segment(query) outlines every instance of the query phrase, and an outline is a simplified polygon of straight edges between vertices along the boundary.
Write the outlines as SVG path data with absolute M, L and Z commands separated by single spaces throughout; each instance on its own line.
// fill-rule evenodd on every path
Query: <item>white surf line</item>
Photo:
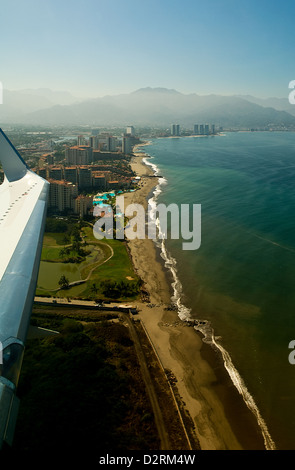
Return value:
M 217 343 L 212 332 L 211 340 L 215 347 L 219 349 L 222 355 L 224 361 L 224 365 L 229 374 L 230 378 L 240 394 L 241 394 L 247 406 L 255 415 L 263 436 L 266 450 L 275 450 L 276 448 L 275 444 L 269 433 L 267 426 L 261 415 L 257 406 L 253 398 L 249 392 L 242 378 L 233 364 L 231 358 L 229 354 L 221 345 Z
M 235 387 L 242 396 L 245 403 L 255 416 L 262 433 L 266 450 L 275 450 L 276 448 L 274 441 L 271 437 L 266 424 L 262 417 L 258 408 L 253 398 L 249 392 L 242 378 L 233 364 L 229 354 L 221 345 L 216 342 L 212 328 L 210 326 L 211 336 L 210 340 L 221 353 L 224 361 L 224 365 Z M 172 299 L 174 304 L 177 306 L 179 318 L 183 321 L 191 318 L 190 314 L 191 310 L 181 303 L 182 291 L 182 285 L 177 275 L 176 260 L 168 252 L 166 248 L 165 241 L 157 239 L 156 242 L 161 251 L 161 255 L 165 262 L 165 266 L 169 269 L 173 277 L 173 281 L 172 285 L 174 293 Z M 149 202 L 152 207 L 154 206 L 159 195 L 162 192 L 161 187 L 161 183 L 160 181 Z M 146 165 L 150 165 L 153 169 L 156 177 L 158 175 L 159 169 L 156 164 L 144 159 Z M 207 334 L 200 327 L 195 327 L 195 329 L 203 333 L 206 338 Z M 259 238 L 264 239 L 252 232 L 246 231 L 250 234 Z M 159 233 L 161 233 L 161 228 L 158 222 Z M 162 182 L 168 183 L 164 177 Z M 267 241 L 276 244 L 275 242 L 265 239 Z

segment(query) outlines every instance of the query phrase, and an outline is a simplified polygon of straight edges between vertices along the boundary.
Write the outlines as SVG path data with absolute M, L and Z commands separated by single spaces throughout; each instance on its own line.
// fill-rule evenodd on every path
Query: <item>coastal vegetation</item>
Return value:
M 154 407 L 150 399 L 149 388 L 153 387 L 162 413 L 162 423 L 169 437 L 169 449 L 182 450 L 188 449 L 188 442 L 175 403 L 176 397 L 193 447 L 199 449 L 191 420 L 184 408 L 184 404 L 178 394 L 175 382 L 168 384 L 168 380 L 142 327 L 141 322 L 129 320 L 127 314 L 115 312 L 91 310 L 74 307 L 64 308 L 57 305 L 40 305 L 34 304 L 18 390 L 20 406 L 12 451 L 43 451 L 67 453 L 79 448 L 80 453 L 110 451 L 114 452 L 133 450 L 161 450 L 161 445 Z M 142 348 L 150 376 L 148 387 L 144 377 L 142 363 L 142 355 L 138 353 L 138 344 Z M 171 385 L 174 389 L 174 399 L 171 391 Z
M 86 451 L 109 449 L 113 451 L 130 450 L 159 449 L 159 441 L 151 407 L 148 399 L 134 348 L 127 329 L 121 321 L 108 322 L 104 321 L 86 323 L 71 319 L 57 316 L 53 319 L 45 319 L 47 327 L 58 329 L 59 333 L 41 338 L 28 339 L 18 391 L 18 395 L 21 402 L 13 447 L 13 451 L 54 451 L 71 452 L 75 449 Z M 32 321 L 43 324 L 41 318 L 33 315 Z
M 136 299 L 140 293 L 141 282 L 135 272 L 124 241 L 113 239 L 98 240 L 94 237 L 91 224 L 85 222 L 64 218 L 60 219 L 54 218 L 48 218 L 46 223 L 36 295 L 43 296 L 70 297 L 81 299 L 94 299 L 98 298 L 102 300 L 111 299 L 123 300 L 128 299 Z

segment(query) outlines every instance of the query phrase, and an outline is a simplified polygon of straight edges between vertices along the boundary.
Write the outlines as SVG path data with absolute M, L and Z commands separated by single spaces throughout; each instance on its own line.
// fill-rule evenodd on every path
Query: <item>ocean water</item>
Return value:
M 290 342 L 295 339 L 295 134 L 282 132 L 240 132 L 211 137 L 188 137 L 155 139 L 144 150 L 151 156 L 146 160 L 161 178 L 151 203 L 202 204 L 201 228 L 202 237 L 200 249 L 192 251 L 183 251 L 182 240 L 171 240 L 168 231 L 167 240 L 158 242 L 161 246 L 162 256 L 174 278 L 174 301 L 178 307 L 179 315 L 183 320 L 187 317 L 206 320 L 211 327 L 207 330 L 208 341 L 215 342 L 223 356 L 226 367 L 235 385 L 256 417 L 261 429 L 267 449 L 295 449 L 295 366 L 289 362 Z

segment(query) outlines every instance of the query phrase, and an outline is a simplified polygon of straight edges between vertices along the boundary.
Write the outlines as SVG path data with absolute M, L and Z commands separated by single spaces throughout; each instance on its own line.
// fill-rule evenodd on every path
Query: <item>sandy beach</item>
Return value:
M 149 294 L 151 307 L 148 302 L 141 302 L 138 306 L 140 310 L 139 317 L 143 323 L 157 352 L 163 367 L 172 370 L 177 380 L 177 387 L 180 395 L 195 425 L 195 430 L 202 450 L 261 450 L 265 448 L 260 430 L 254 417 L 233 385 L 224 367 L 221 359 L 213 349 L 202 341 L 202 336 L 191 326 L 180 320 L 176 311 L 166 309 L 171 305 L 171 296 L 172 292 L 170 274 L 164 266 L 158 249 L 153 241 L 146 238 L 142 240 L 128 240 L 128 245 L 135 269 L 143 281 L 146 290 Z M 147 206 L 147 201 L 159 181 L 153 176 L 152 168 L 143 162 L 145 155 L 140 152 L 138 146 L 132 158 L 131 165 L 136 174 L 141 177 L 140 189 L 132 193 L 125 193 L 125 206 L 131 203 L 138 203 Z

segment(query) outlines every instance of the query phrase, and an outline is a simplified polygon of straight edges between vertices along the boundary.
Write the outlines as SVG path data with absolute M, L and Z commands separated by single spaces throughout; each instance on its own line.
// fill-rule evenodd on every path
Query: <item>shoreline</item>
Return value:
M 202 334 L 180 319 L 177 311 L 170 309 L 173 292 L 172 284 L 173 280 L 171 272 L 166 268 L 159 249 L 153 240 L 146 239 L 142 240 L 135 239 L 126 241 L 135 270 L 142 280 L 150 298 L 149 302 L 140 302 L 138 315 L 145 327 L 164 367 L 171 370 L 177 379 L 177 388 L 186 409 L 195 425 L 195 432 L 200 444 L 201 450 L 265 450 L 262 434 L 254 415 L 247 407 L 242 397 L 234 386 L 226 370 L 221 356 L 209 345 L 204 343 Z M 135 147 L 131 163 L 131 167 L 141 179 L 140 188 L 132 193 L 124 194 L 126 205 L 132 203 L 142 204 L 147 209 L 148 198 L 151 198 L 159 183 L 159 179 L 155 175 L 153 167 L 143 160 L 149 157 L 146 153 L 136 151 L 139 147 L 148 145 L 145 143 Z

